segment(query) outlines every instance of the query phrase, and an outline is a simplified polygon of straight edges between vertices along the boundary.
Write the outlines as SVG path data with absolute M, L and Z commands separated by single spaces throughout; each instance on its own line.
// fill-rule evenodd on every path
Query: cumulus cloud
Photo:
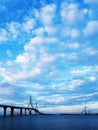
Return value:
M 8 40 L 8 33 L 5 29 L 1 28 L 0 29 L 0 33 L 1 31 L 0 36 L 0 42 L 3 42 Z
M 41 18 L 40 16 L 41 22 L 44 23 L 42 24 L 46 26 L 47 24 L 48 26 L 52 24 L 55 16 L 56 6 L 55 4 L 51 4 L 51 5 L 44 6 L 41 10 L 40 14 Z
M 72 29 L 71 33 L 71 37 L 74 38 L 75 38 L 79 37 L 80 33 L 78 29 Z
M 83 13 L 84 11 L 80 9 L 79 10 L 78 4 L 74 3 L 68 4 L 70 3 L 62 2 L 61 11 L 62 22 L 66 25 L 66 24 L 69 25 L 76 25 L 80 23 L 81 24 L 82 24 L 82 20 L 83 21 L 85 17 L 85 13 Z
M 96 76 L 90 76 L 89 79 L 91 82 L 95 82 L 97 80 Z
M 17 22 L 10 22 L 12 23 L 7 23 L 7 27 L 10 35 L 11 35 L 13 39 L 16 39 L 19 34 L 19 30 L 21 26 L 21 24 Z
M 76 43 L 70 43 L 68 44 L 69 48 L 74 49 L 78 49 L 80 45 L 77 41 Z
M 34 19 L 31 19 L 27 20 L 24 24 L 23 22 L 23 26 L 24 30 L 28 32 L 33 29 L 35 24 L 35 20 Z
M 77 87 L 79 87 L 85 83 L 85 81 L 80 79 L 75 79 L 77 80 L 73 80 L 70 86 L 70 90 L 73 90 Z
M 51 103 L 57 104 L 65 101 L 65 98 L 60 95 L 51 95 L 53 96 L 49 96 L 49 98 L 45 100 L 46 102 Z
M 22 55 L 21 54 L 17 56 L 15 62 L 18 63 L 23 64 L 27 64 L 29 62 L 29 58 L 28 54 L 24 53 L 26 54 Z
M 96 49 L 90 48 L 85 48 L 84 52 L 86 55 L 93 56 L 98 54 L 96 53 L 98 53 Z
M 85 72 L 86 71 L 80 70 L 71 70 L 70 73 L 71 74 L 75 76 L 82 76 Z
M 69 37 L 73 39 L 78 39 L 78 38 L 80 35 L 80 30 L 78 29 L 70 28 L 66 26 L 65 25 L 63 29 L 62 27 L 61 33 L 61 37 L 67 37 L 65 38 Z
M 97 27 L 98 29 L 98 21 L 89 21 L 87 24 L 86 28 L 84 30 L 84 35 L 90 38 L 90 37 L 93 38 L 97 38 L 98 32 Z
M 64 110 L 64 102 L 66 105 L 79 104 L 79 101 L 84 102 L 88 101 L 92 97 L 97 95 L 88 95 L 86 93 L 83 99 L 84 88 L 85 86 L 85 93 L 88 92 L 88 87 L 91 88 L 90 90 L 96 91 L 97 83 L 95 88 L 93 87 L 95 82 L 97 82 L 97 72 L 98 74 L 97 57 L 98 52 L 97 49 L 97 38 L 98 30 L 97 32 L 98 24 L 97 17 L 95 18 L 89 14 L 92 12 L 94 2 L 91 0 L 85 0 L 83 4 L 85 5 L 81 7 L 81 4 L 72 1 L 68 2 L 64 0 L 60 2 L 59 6 L 58 8 L 58 4 L 50 2 L 50 4 L 45 3 L 41 5 L 39 9 L 33 7 L 27 10 L 29 11 L 24 15 L 20 19 L 8 21 L 2 24 L 3 25 L 0 29 L 0 47 L 2 48 L 0 52 L 0 79 L 7 82 L 15 84 L 9 87 L 11 87 L 15 85 L 20 88 L 23 88 L 24 92 L 24 95 L 32 95 L 36 98 L 42 103 L 46 105 L 48 104 L 52 104 L 58 105 L 57 111 L 61 109 Z M 76 96 L 79 89 L 81 89 L 80 97 Z M 13 91 L 9 89 L 5 91 L 8 93 L 10 92 L 13 93 Z M 53 111 L 54 109 L 48 107 L 47 110 Z M 2 46 L 5 42 L 7 46 L 3 48 Z M 94 46 L 93 45 L 92 39 L 95 39 Z M 0 91 L 5 90 L 2 86 Z M 14 89 L 17 94 L 19 90 Z M 86 4 L 89 5 L 89 8 L 86 8 Z M 79 98 L 79 100 L 75 101 L 73 100 Z M 61 108 L 58 106 L 62 104 Z M 70 92 L 72 95 L 71 97 Z

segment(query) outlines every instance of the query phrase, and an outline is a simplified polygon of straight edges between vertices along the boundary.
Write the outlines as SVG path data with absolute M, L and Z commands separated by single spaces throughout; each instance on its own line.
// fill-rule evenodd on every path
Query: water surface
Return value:
M 9 117 L 5 117 L 7 118 L 0 117 L 0 130 L 98 130 L 98 115 L 61 115 L 63 116 L 59 115 L 43 115 L 38 116 L 25 116 Z

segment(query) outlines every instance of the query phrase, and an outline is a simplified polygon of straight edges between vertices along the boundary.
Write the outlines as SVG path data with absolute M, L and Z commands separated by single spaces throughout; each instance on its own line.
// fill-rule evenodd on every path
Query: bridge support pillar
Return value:
M 11 116 L 14 116 L 14 107 L 11 107 Z
M 30 112 L 33 110 L 29 110 L 29 115 L 33 114 Z
M 26 107 L 25 109 L 25 116 L 26 114 Z
M 6 111 L 7 107 L 5 106 L 3 107 L 4 111 L 4 117 L 6 117 Z
M 22 115 L 22 108 L 20 108 L 20 115 Z

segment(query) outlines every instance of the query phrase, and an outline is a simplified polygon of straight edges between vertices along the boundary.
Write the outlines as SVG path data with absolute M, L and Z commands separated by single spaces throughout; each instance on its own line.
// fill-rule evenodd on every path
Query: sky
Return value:
M 40 111 L 53 113 L 57 112 L 58 113 L 78 110 L 82 111 L 85 105 L 90 109 L 98 109 L 98 0 L 0 0 L 0 104 L 13 104 L 19 106 L 28 106 L 30 94 L 32 97 L 33 107 L 37 101 Z

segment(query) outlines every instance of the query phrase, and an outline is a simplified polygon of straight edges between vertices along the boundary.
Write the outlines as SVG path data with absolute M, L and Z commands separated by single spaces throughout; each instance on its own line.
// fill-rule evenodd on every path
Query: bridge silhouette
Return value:
M 22 115 L 27 115 L 27 110 L 29 113 L 29 115 L 32 115 L 32 111 L 33 111 L 37 114 L 35 115 L 44 115 L 44 113 L 41 113 L 38 109 L 37 104 L 36 102 L 36 107 L 34 108 L 32 104 L 32 99 L 30 94 L 30 99 L 27 107 L 21 106 L 10 105 L 6 105 L 0 104 L 0 107 L 4 108 L 3 109 L 3 116 L 6 117 L 7 115 L 7 108 L 10 108 L 11 112 L 10 111 L 10 115 L 12 118 L 15 114 L 14 111 L 15 109 L 19 109 L 20 110 L 19 115 L 23 116 Z M 25 113 L 23 114 L 23 110 L 25 110 Z

